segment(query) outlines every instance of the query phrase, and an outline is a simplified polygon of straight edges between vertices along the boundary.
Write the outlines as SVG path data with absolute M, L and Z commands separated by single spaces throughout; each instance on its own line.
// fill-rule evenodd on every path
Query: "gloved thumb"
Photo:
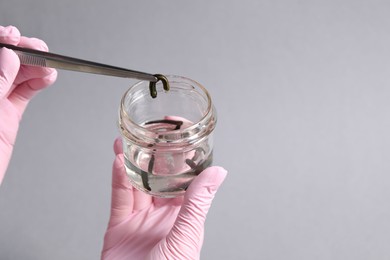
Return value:
M 167 238 L 166 242 L 170 250 L 176 257 L 181 256 L 180 259 L 188 259 L 188 256 L 194 256 L 196 260 L 199 255 L 203 243 L 204 227 L 204 223 L 215 194 L 227 175 L 227 171 L 221 167 L 214 166 L 206 169 L 200 174 L 194 180 L 186 191 L 182 206 L 175 223 Z
M 122 222 L 132 211 L 134 202 L 133 193 L 133 189 L 125 173 L 124 164 L 123 152 L 122 147 L 122 142 L 120 138 L 117 138 L 114 143 L 114 151 L 116 156 L 113 164 L 112 175 L 112 189 L 111 210 L 111 214 L 110 219 L 109 226 L 113 226 L 118 223 Z
M 20 64 L 19 59 L 15 53 L 11 50 L 4 48 L 0 48 L 0 99 L 2 99 L 6 97 L 9 93 L 12 85 L 16 77 L 19 70 Z

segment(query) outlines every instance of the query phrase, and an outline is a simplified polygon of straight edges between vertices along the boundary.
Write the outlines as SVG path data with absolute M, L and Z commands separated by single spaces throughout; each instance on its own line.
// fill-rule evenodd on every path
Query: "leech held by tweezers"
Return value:
M 160 74 L 155 74 L 154 76 L 158 79 L 155 83 L 154 81 L 150 81 L 149 85 L 150 93 L 152 98 L 156 98 L 157 97 L 157 93 L 156 84 L 158 81 L 161 81 L 163 85 L 163 89 L 166 91 L 169 91 L 170 88 L 168 80 L 164 75 Z
M 118 67 L 100 63 L 62 55 L 43 51 L 6 44 L 0 42 L 0 48 L 5 47 L 14 51 L 18 56 L 21 64 L 26 65 L 42 67 L 47 67 L 72 71 L 74 71 L 112 76 L 128 78 L 132 78 L 149 81 L 150 94 L 153 98 L 157 97 L 156 83 L 161 80 L 162 82 L 164 90 L 168 91 L 170 87 L 168 80 L 163 74 L 156 74 L 154 75 L 147 73 Z
M 0 44 L 0 48 L 5 47 L 14 51 L 20 59 L 20 63 L 24 65 L 43 67 L 47 67 L 66 70 L 97 74 L 103 75 L 137 79 L 150 81 L 151 82 L 156 82 L 160 80 L 167 82 L 167 79 L 163 75 L 157 74 L 158 76 L 143 72 L 132 70 L 95 62 L 48 52 L 41 51 L 33 49 L 1 43 Z

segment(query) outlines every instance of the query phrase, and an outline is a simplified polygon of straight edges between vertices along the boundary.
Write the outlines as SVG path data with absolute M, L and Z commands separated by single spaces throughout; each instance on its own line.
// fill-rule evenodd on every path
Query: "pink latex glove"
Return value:
M 18 129 L 20 120 L 27 105 L 30 100 L 38 91 L 54 82 L 57 76 L 57 72 L 53 69 L 36 67 L 20 65 L 19 59 L 13 51 L 5 48 L 0 48 L 0 183 L 1 183 L 10 160 Z M 19 30 L 12 26 L 4 27 L 0 25 L 0 42 L 25 47 L 36 49 L 44 51 L 48 51 L 47 45 L 41 40 L 34 38 L 29 38 L 21 36 Z
M 116 139 L 114 146 L 116 157 L 113 167 L 111 215 L 105 236 L 102 254 L 102 259 L 135 259 L 139 260 L 148 259 L 158 260 L 163 259 L 199 259 L 203 240 L 205 219 L 215 194 L 218 188 L 225 178 L 227 173 L 223 168 L 214 166 L 208 168 L 196 177 L 187 190 L 184 197 L 172 198 L 171 199 L 152 197 L 132 187 L 125 173 L 121 139 Z

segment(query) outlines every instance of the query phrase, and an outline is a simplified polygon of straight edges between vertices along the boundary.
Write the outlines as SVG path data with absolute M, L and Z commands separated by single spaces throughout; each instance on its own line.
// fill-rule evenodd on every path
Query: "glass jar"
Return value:
M 160 80 L 157 84 L 157 97 L 152 99 L 149 89 L 149 82 L 141 81 L 130 88 L 122 98 L 119 111 L 119 127 L 122 138 L 126 172 L 133 186 L 142 191 L 154 196 L 165 197 L 175 197 L 183 194 L 192 180 L 212 162 L 213 144 L 212 134 L 216 124 L 216 112 L 209 94 L 205 88 L 197 82 L 187 78 L 178 76 L 167 76 L 170 86 L 169 92 L 164 90 Z

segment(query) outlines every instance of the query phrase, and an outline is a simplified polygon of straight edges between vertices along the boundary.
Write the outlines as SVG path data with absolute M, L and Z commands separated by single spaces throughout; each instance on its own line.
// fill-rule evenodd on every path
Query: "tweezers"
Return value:
M 150 82 L 149 86 L 151 95 L 154 99 L 157 95 L 156 84 L 161 79 L 164 88 L 167 92 L 169 89 L 169 84 L 167 78 L 160 74 L 153 74 L 132 70 L 122 68 L 104 64 L 80 59 L 57 54 L 53 53 L 47 52 L 1 43 L 0 44 L 0 48 L 5 47 L 14 51 L 20 59 L 20 63 L 24 65 L 53 68 L 80 72 L 127 78 L 132 78 L 141 80 L 145 80 Z

